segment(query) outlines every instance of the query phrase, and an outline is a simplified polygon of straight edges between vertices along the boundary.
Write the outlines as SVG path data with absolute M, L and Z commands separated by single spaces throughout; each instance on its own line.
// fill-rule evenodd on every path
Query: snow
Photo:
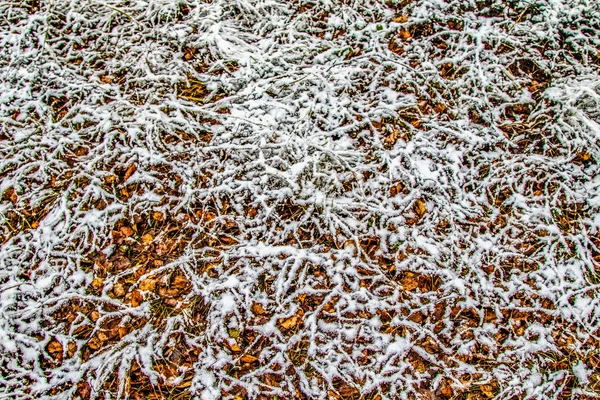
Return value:
M 0 228 L 0 390 L 15 398 L 74 398 L 81 378 L 93 386 L 95 398 L 125 397 L 104 387 L 117 373 L 124 376 L 135 361 L 152 382 L 180 382 L 186 371 L 193 371 L 191 392 L 195 398 L 216 399 L 238 384 L 249 393 L 287 397 L 301 389 L 300 397 L 323 398 L 337 379 L 350 380 L 367 397 L 387 382 L 392 387 L 381 398 L 418 396 L 423 386 L 439 392 L 446 380 L 456 384 L 477 371 L 474 385 L 496 382 L 501 398 L 559 397 L 564 377 L 575 377 L 580 390 L 588 383 L 593 368 L 583 360 L 551 373 L 542 368 L 548 353 L 566 351 L 557 338 L 566 323 L 580 352 L 587 354 L 598 329 L 598 268 L 600 216 L 600 149 L 598 4 L 584 0 L 490 3 L 455 0 L 380 1 L 150 0 L 100 4 L 92 1 L 42 2 L 0 4 Z M 117 244 L 112 233 L 119 222 L 160 210 L 167 218 L 166 223 L 151 222 L 156 244 L 176 231 L 184 249 L 157 269 L 148 263 L 141 279 L 181 273 L 193 282 L 191 291 L 177 305 L 184 308 L 197 296 L 207 301 L 206 326 L 196 331 L 175 310 L 160 328 L 152 318 L 152 306 L 134 307 L 108 295 L 118 280 L 134 279 L 134 271 L 102 272 L 102 260 L 141 240 L 138 233 Z M 73 322 L 56 317 L 76 299 L 95 305 L 103 322 L 112 318 L 130 322 L 148 318 L 119 341 L 85 356 L 90 337 L 75 339 L 77 351 L 68 359 L 55 363 L 45 347 L 54 338 L 67 345 L 77 325 L 95 321 L 79 309 Z M 200 351 L 193 363 L 165 380 L 157 368 L 175 335 L 183 337 Z M 259 335 L 244 351 L 261 350 L 258 370 L 232 377 L 240 355 L 230 348 L 237 343 L 227 332 L 232 329 Z M 213 94 L 200 101 L 181 96 L 180 88 L 195 79 Z M 295 365 L 288 356 L 301 341 L 309 342 L 306 359 Z M 107 177 L 122 175 L 132 163 L 137 167 L 125 182 L 107 183 Z M 264 373 L 284 376 L 276 388 L 265 388 Z M 527 311 L 523 334 L 508 316 Z M 104 290 L 93 293 L 89 285 L 104 272 Z M 299 323 L 284 330 L 280 320 L 296 316 Z M 467 359 L 477 348 L 487 367 Z M 414 365 L 413 353 L 428 363 L 425 372 Z M 257 302 L 265 308 L 262 322 L 251 308 Z M 414 209 L 416 199 L 427 205 L 422 217 Z M 57 381 L 65 384 L 64 392 L 50 394 Z M 500 322 L 485 322 L 491 308 Z M 520 71 L 516 61 L 535 61 Z M 210 221 L 199 218 L 206 210 L 215 215 Z M 409 271 L 420 288 L 410 289 Z M 502 342 L 500 324 L 510 328 Z

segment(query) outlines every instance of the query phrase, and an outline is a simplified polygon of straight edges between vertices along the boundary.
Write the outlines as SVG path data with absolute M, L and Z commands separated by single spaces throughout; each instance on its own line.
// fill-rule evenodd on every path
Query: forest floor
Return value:
M 0 1 L 0 398 L 21 399 L 533 399 L 600 398 L 600 4 L 592 0 L 64 0 Z

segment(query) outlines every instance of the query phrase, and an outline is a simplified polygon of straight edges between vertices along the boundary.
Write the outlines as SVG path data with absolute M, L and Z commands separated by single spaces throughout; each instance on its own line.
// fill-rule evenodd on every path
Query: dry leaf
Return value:
M 280 321 L 280 324 L 283 328 L 288 330 L 291 329 L 297 325 L 299 317 L 295 315 L 289 318 L 285 319 L 284 319 Z
M 411 38 L 412 36 L 412 35 L 408 29 L 404 28 L 401 28 L 399 34 L 402 39 L 403 40 L 407 40 Z
M 139 289 L 142 290 L 149 291 L 153 291 L 155 288 L 156 284 L 156 280 L 151 278 L 147 278 L 147 279 L 142 280 L 139 285 Z
M 72 358 L 77 350 L 77 347 L 76 343 L 72 342 L 70 342 L 68 343 L 67 352 L 67 356 L 68 358 Z
M 260 303 L 254 303 L 251 307 L 251 311 L 256 315 L 261 315 L 265 314 L 265 311 L 263 307 Z
M 103 278 L 97 277 L 99 278 L 95 278 L 90 284 L 93 289 L 97 291 L 101 290 L 103 286 Z
M 395 17 L 393 20 L 393 22 L 400 23 L 406 23 L 408 21 L 408 17 L 403 15 L 401 16 Z
M 135 164 L 131 164 L 126 171 L 124 177 L 123 181 L 126 182 L 133 174 L 137 169 L 137 168 Z
M 124 296 L 126 292 L 122 284 L 120 283 L 116 283 L 113 287 L 112 291 L 115 297 L 120 297 Z
M 392 131 L 389 135 L 385 137 L 384 141 L 384 145 L 388 148 L 389 148 L 393 147 L 396 143 L 398 139 L 399 135 L 399 131 L 400 132 L 398 128 L 394 127 Z
M 493 398 L 494 396 L 493 389 L 492 385 L 489 385 L 485 384 L 487 385 L 481 385 L 481 387 L 480 388 L 482 393 L 488 398 Z
M 37 229 L 39 227 L 39 223 L 37 221 L 33 221 L 35 222 L 31 223 L 31 228 L 33 229 Z
M 258 360 L 258 358 L 248 354 L 244 355 L 240 358 L 241 361 L 246 363 L 250 363 L 254 362 Z
M 152 216 L 153 219 L 160 222 L 160 221 L 164 221 L 164 214 L 162 212 L 158 211 L 156 212 L 154 212 Z
M 62 344 L 58 341 L 54 339 L 49 342 L 47 349 L 49 353 L 53 355 L 58 354 L 62 354 L 63 350 L 63 348 Z
M 231 344 L 233 345 L 229 345 L 230 350 L 236 352 L 242 351 L 241 350 L 241 348 L 236 344 Z
M 174 278 L 172 283 L 170 286 L 171 289 L 182 290 L 186 289 L 189 285 L 190 283 L 188 279 L 184 276 L 179 275 Z
M 143 301 L 143 297 L 141 293 L 138 290 L 134 290 L 131 294 L 131 305 L 134 307 L 138 307 Z
M 144 234 L 140 239 L 143 244 L 150 244 L 153 240 L 153 236 L 149 234 Z
M 119 232 L 125 237 L 129 237 L 133 235 L 134 233 L 133 229 L 132 228 L 127 226 L 124 226 L 120 228 Z
M 99 349 L 102 345 L 102 341 L 97 338 L 99 337 L 94 336 L 94 337 L 90 339 L 90 340 L 87 344 L 90 349 L 95 350 Z
M 414 290 L 419 287 L 418 280 L 414 278 L 414 274 L 410 273 L 408 273 L 401 281 L 402 286 L 404 290 L 410 291 Z
M 413 208 L 415 212 L 419 217 L 420 218 L 424 216 L 426 214 L 427 210 L 425 202 L 420 199 L 417 199 L 414 204 Z

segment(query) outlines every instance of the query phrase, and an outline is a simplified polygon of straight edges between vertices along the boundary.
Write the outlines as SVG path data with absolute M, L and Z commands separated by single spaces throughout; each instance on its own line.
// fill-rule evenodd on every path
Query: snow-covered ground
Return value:
M 0 398 L 21 399 L 123 398 L 348 399 L 550 398 L 600 395 L 599 317 L 600 259 L 600 4 L 594 0 L 392 0 L 388 1 L 176 0 L 117 1 L 5 0 L 0 4 Z

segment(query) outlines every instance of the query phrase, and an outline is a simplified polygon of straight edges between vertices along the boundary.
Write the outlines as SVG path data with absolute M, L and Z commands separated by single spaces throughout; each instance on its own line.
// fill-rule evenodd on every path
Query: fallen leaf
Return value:
M 492 385 L 485 384 L 487 385 L 481 385 L 480 390 L 481 388 L 481 392 L 488 398 L 494 398 L 493 387 Z
M 62 344 L 58 341 L 54 339 L 49 342 L 47 348 L 48 352 L 53 355 L 62 354 L 63 350 L 63 348 Z
M 419 217 L 420 218 L 424 216 L 426 214 L 427 210 L 425 202 L 420 199 L 417 199 L 414 204 L 413 208 L 415 212 Z
M 113 287 L 112 291 L 115 297 L 120 297 L 124 296 L 126 292 L 123 285 L 120 283 L 116 283 Z
M 186 289 L 190 284 L 189 280 L 184 276 L 179 275 L 174 278 L 172 283 L 170 286 L 171 289 L 179 290 L 180 291 Z
M 258 360 L 258 358 L 248 354 L 246 354 L 240 358 L 241 361 L 246 363 L 250 363 L 254 362 Z
M 153 236 L 149 234 L 144 234 L 140 239 L 143 244 L 150 244 L 153 240 L 154 239 Z
M 76 343 L 72 342 L 70 342 L 68 343 L 67 352 L 67 356 L 68 358 L 72 358 L 74 356 L 77 349 L 77 347 Z
M 401 28 L 399 34 L 402 39 L 403 40 L 407 40 L 411 38 L 412 36 L 412 35 L 408 29 L 404 28 Z
M 127 226 L 124 226 L 120 228 L 119 232 L 125 237 L 129 237 L 133 235 L 134 233 L 133 229 L 132 228 Z
M 263 307 L 260 303 L 254 303 L 251 307 L 251 311 L 256 315 L 261 315 L 265 314 L 265 311 Z
M 298 321 L 298 316 L 295 315 L 289 318 L 285 319 L 284 319 L 280 321 L 280 324 L 283 328 L 288 330 L 291 329 L 297 325 Z
M 236 352 L 242 351 L 241 350 L 241 348 L 236 344 L 231 344 L 233 345 L 229 345 L 230 350 Z
M 414 290 L 419 287 L 419 285 L 418 280 L 414 278 L 414 274 L 410 273 L 409 273 L 404 277 L 402 278 L 401 283 L 404 290 L 410 291 Z
M 96 350 L 100 348 L 102 346 L 102 342 L 98 337 L 94 336 L 87 344 L 89 348 L 93 349 L 91 350 Z
M 33 221 L 35 222 L 31 223 L 31 228 L 33 229 L 37 229 L 39 227 L 39 223 L 37 221 Z
M 393 128 L 389 135 L 385 137 L 384 141 L 384 145 L 388 148 L 389 148 L 393 147 L 396 143 L 398 139 L 399 135 L 399 131 L 400 132 L 398 128 Z
M 143 301 L 143 297 L 141 293 L 138 290 L 134 290 L 131 294 L 131 305 L 134 307 L 138 307 Z
M 123 181 L 125 182 L 126 181 L 130 178 L 137 169 L 136 165 L 135 164 L 131 164 L 126 171 L 124 177 Z
M 143 280 L 142 280 L 139 285 L 139 289 L 142 290 L 149 291 L 153 291 L 155 288 L 156 284 L 156 280 L 151 278 L 147 278 Z
M 164 215 L 162 212 L 158 211 L 156 212 L 154 212 L 152 216 L 153 219 L 160 222 L 165 220 Z
M 408 21 L 408 17 L 403 15 L 401 16 L 395 17 L 393 20 L 393 22 L 400 23 L 406 23 Z
M 98 277 L 93 280 L 90 285 L 94 290 L 98 291 L 102 289 L 103 285 L 103 278 Z

